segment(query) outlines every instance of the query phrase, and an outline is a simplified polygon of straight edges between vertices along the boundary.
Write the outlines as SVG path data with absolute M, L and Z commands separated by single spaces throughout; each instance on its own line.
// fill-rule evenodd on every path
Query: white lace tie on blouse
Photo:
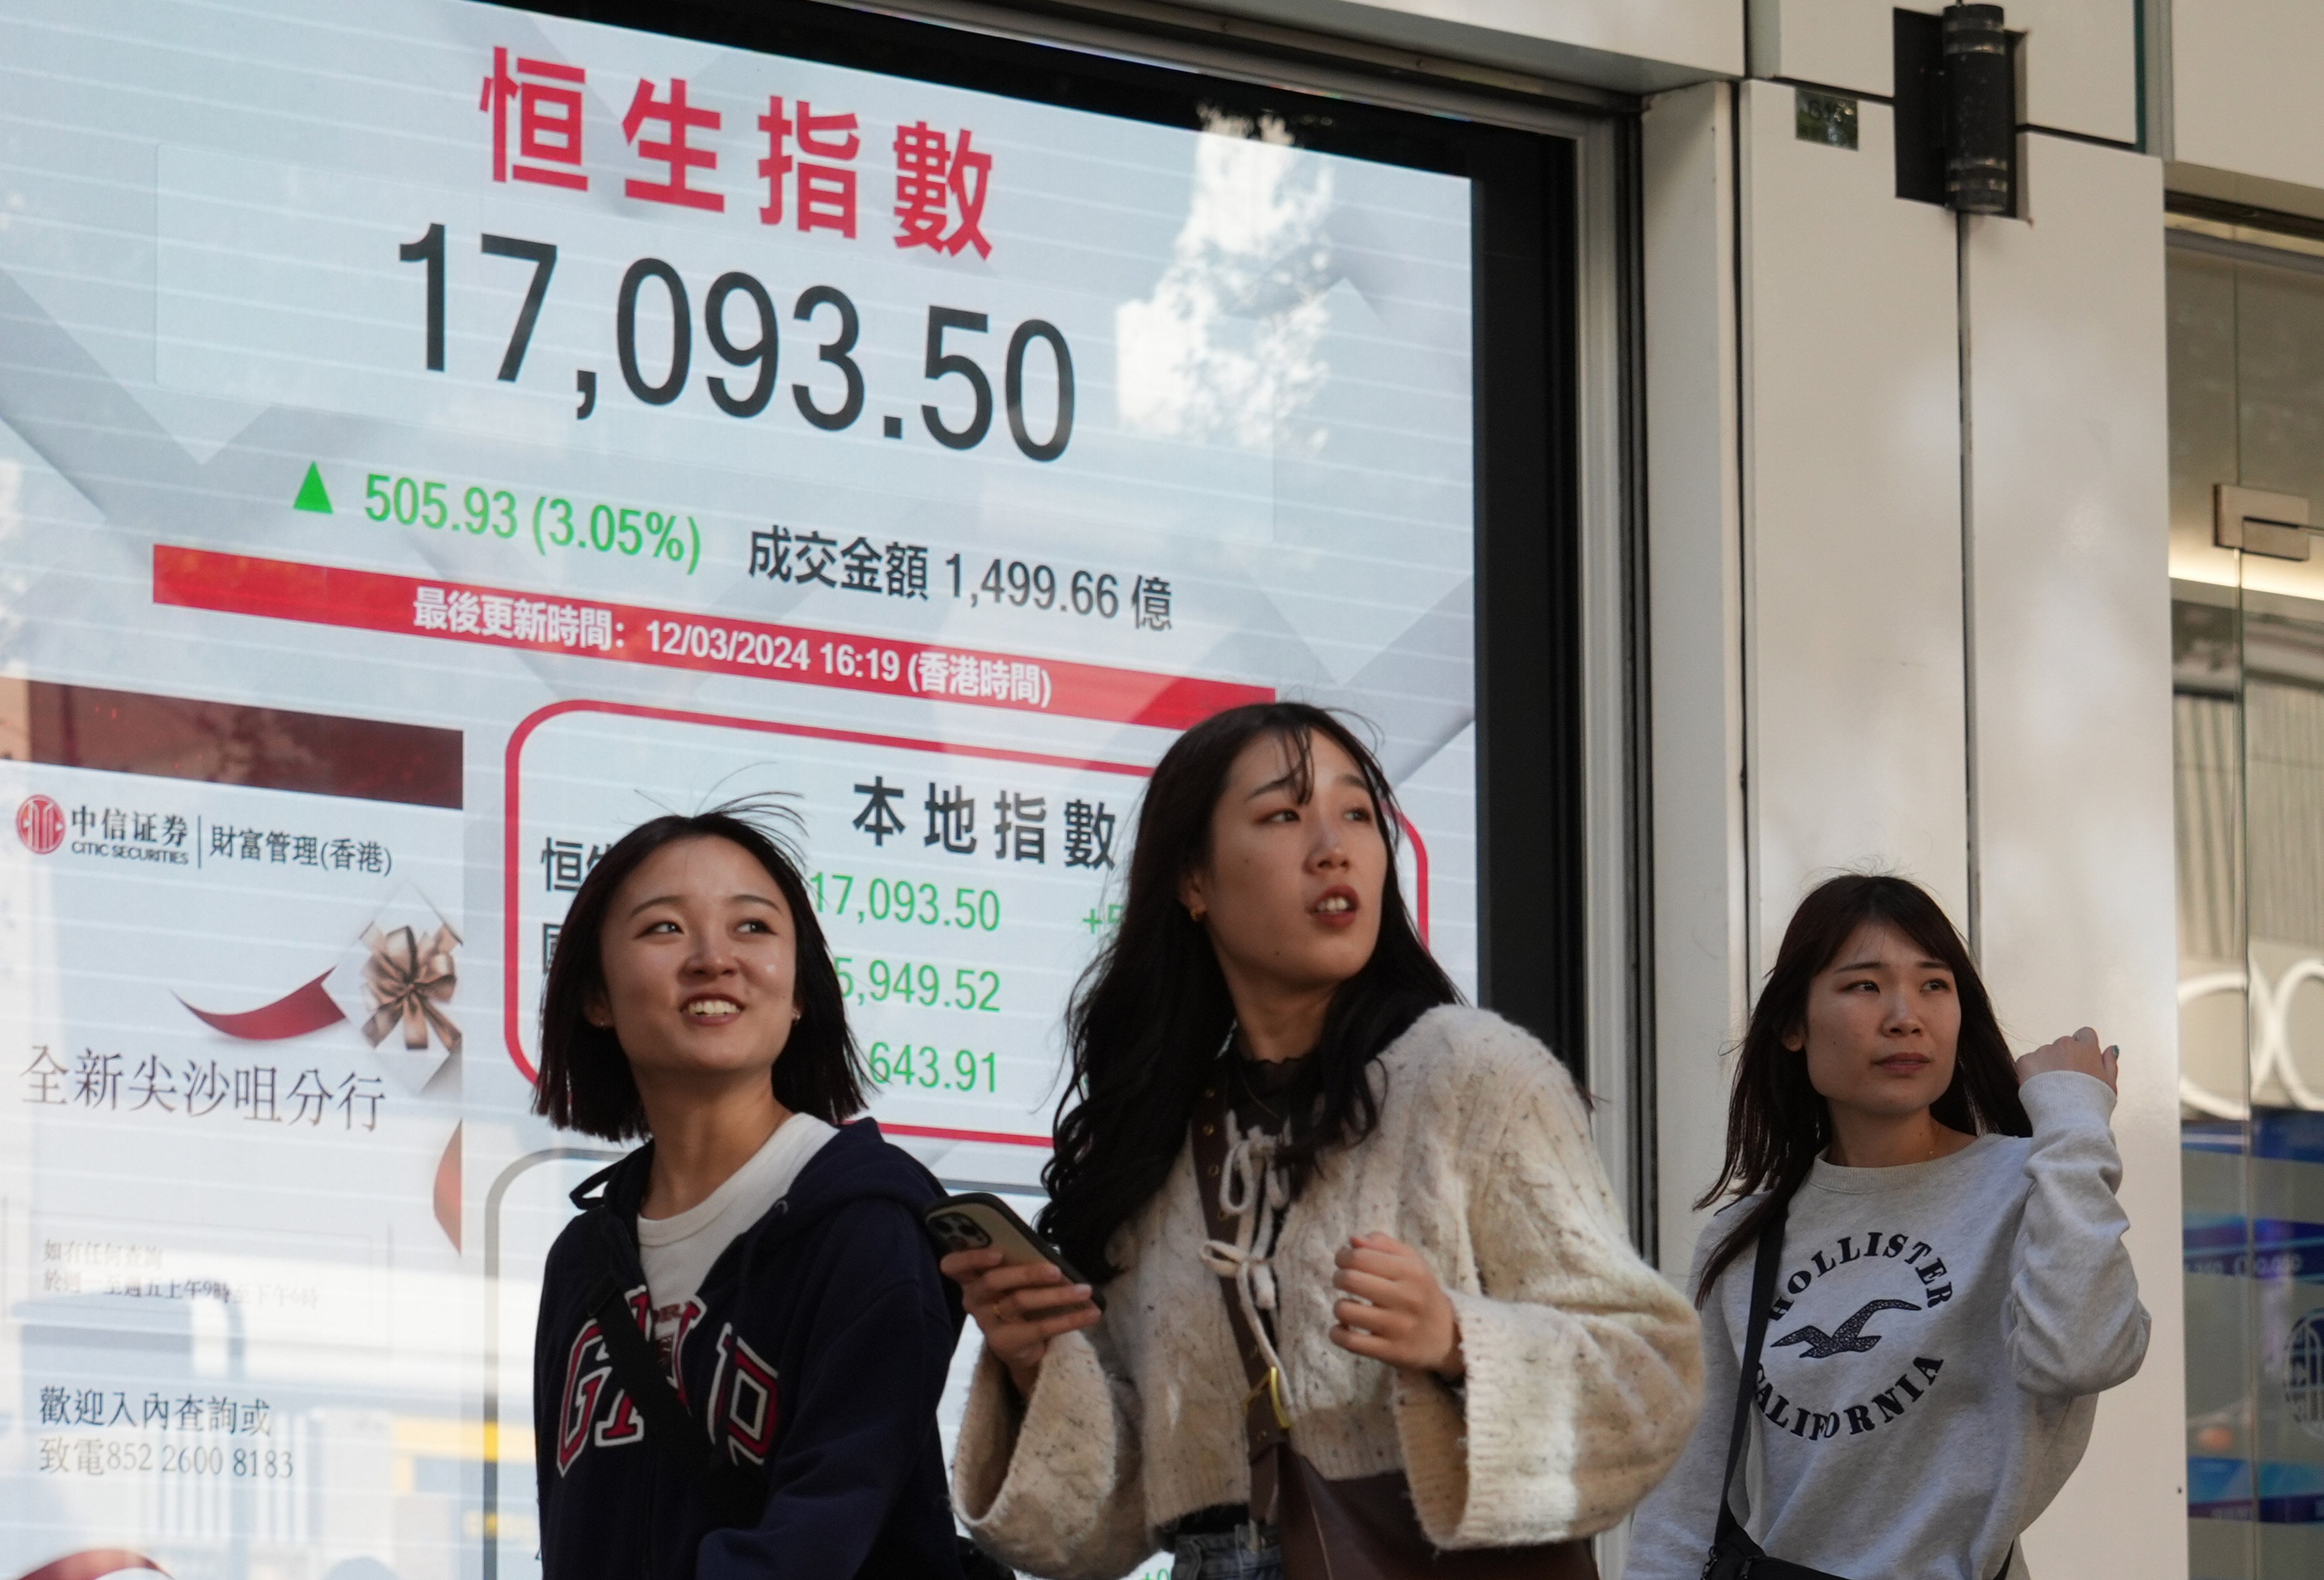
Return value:
M 1228 1152 L 1218 1190 L 1222 1213 L 1236 1221 L 1236 1238 L 1232 1244 L 1207 1237 L 1197 1249 L 1200 1261 L 1213 1275 L 1232 1280 L 1240 1306 L 1270 1369 L 1280 1378 L 1281 1364 L 1272 1340 L 1271 1324 L 1260 1315 L 1276 1311 L 1277 1301 L 1270 1259 L 1291 1195 L 1288 1179 L 1274 1163 L 1280 1142 L 1276 1134 L 1256 1128 L 1239 1130 L 1231 1113 L 1226 1117 Z

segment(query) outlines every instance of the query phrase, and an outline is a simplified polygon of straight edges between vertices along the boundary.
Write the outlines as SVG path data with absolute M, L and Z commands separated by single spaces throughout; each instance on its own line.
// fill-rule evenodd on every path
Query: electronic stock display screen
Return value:
M 1373 727 L 1410 819 L 1403 877 L 1440 958 L 1471 992 L 1477 965 L 1471 194 L 1465 176 L 1301 146 L 1278 120 L 1216 110 L 1176 125 L 799 58 L 450 0 L 26 0 L 0 14 L 0 1576 L 155 1566 L 174 1575 L 374 1580 L 535 1575 L 530 1350 L 540 1260 L 578 1180 L 614 1150 L 529 1115 L 539 995 L 566 905 L 599 851 L 643 818 L 755 795 L 789 805 L 876 1087 L 872 1116 L 949 1181 L 1029 1195 L 1046 1155 L 1069 988 L 1112 923 L 1144 778 L 1176 733 L 1225 705 L 1282 695 L 1352 708 Z

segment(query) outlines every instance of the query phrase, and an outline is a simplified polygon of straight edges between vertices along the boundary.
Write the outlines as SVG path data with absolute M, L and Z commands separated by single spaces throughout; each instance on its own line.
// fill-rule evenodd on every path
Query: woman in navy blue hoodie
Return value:
M 797 868 L 744 806 L 645 822 L 612 847 L 583 882 L 564 923 L 544 996 L 537 1109 L 560 1126 L 612 1140 L 651 1140 L 574 1192 L 582 1214 L 559 1236 L 547 1261 L 535 1354 L 535 1424 L 543 1563 L 546 1580 L 849 1580 L 853 1575 L 960 1580 L 935 1414 L 963 1318 L 955 1290 L 938 1274 L 919 1213 L 942 1192 L 927 1171 L 860 1119 L 862 1079 L 834 965 Z M 648 1364 L 676 1391 L 624 1387 Z M 600 1318 L 632 1321 L 650 1349 L 602 1327 Z

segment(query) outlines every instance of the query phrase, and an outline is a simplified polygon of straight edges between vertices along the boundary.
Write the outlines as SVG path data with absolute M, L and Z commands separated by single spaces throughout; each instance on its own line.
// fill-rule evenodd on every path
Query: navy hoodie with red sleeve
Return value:
M 642 1328 L 647 1308 L 634 1226 L 650 1170 L 650 1144 L 585 1182 L 573 1198 L 586 1211 L 561 1233 L 548 1257 L 535 1351 L 536 1452 L 544 1580 L 853 1580 L 853 1576 L 958 1580 L 961 1573 L 935 1416 L 964 1318 L 955 1288 L 940 1274 L 919 1214 L 942 1193 L 934 1177 L 864 1119 L 844 1126 L 807 1164 L 787 1194 L 718 1256 L 681 1319 L 674 1367 L 685 1404 L 721 1456 L 765 1478 L 766 1501 L 754 1528 L 721 1527 L 708 1496 L 648 1440 L 644 1419 L 622 1392 L 588 1306 L 610 1260 Z M 609 1237 L 591 1217 L 610 1213 L 621 1232 Z

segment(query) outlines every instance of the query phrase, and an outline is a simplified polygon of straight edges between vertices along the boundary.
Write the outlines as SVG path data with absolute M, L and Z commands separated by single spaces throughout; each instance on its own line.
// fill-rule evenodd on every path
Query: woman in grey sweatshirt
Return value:
M 2110 1132 L 2117 1055 L 2087 1028 L 2014 1061 L 1966 949 L 1935 902 L 1905 879 L 1848 876 L 1819 886 L 1795 913 L 1739 1051 L 1723 1175 L 1702 1202 L 1738 1196 L 1706 1229 L 1690 1283 L 1704 1310 L 1705 1410 L 1678 1466 L 1637 1511 L 1628 1580 L 1697 1580 L 1714 1539 L 1746 1337 L 1759 1230 L 1783 1210 L 1782 1254 L 1753 1396 L 1749 1449 L 1730 1493 L 1746 1529 L 1773 1558 L 1859 1580 L 2027 1580 L 2015 1541 L 2061 1487 L 2086 1447 L 2098 1393 L 2131 1377 L 2143 1361 L 2150 1327 L 2121 1238 L 2127 1222 L 2115 1195 L 2121 1165 Z

